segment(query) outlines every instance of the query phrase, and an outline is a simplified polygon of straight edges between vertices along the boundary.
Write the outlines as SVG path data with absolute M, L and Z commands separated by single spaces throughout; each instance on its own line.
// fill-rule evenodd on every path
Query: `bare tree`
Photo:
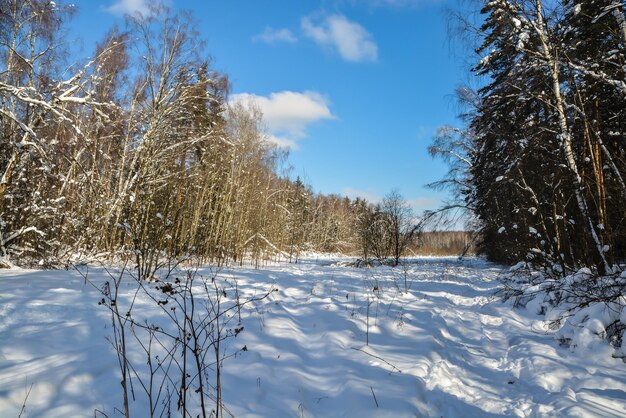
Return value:
M 415 221 L 411 207 L 398 191 L 394 189 L 383 198 L 382 209 L 387 218 L 391 251 L 394 262 L 394 265 L 398 265 L 401 257 L 410 241 L 419 230 L 419 226 L 415 224 Z

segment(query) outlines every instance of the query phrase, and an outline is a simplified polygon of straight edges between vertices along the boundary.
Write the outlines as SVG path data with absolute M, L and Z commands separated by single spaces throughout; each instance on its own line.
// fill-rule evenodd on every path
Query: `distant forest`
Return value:
M 426 255 L 443 256 L 476 255 L 475 241 L 477 237 L 473 231 L 422 231 L 412 244 L 408 245 L 406 255 Z

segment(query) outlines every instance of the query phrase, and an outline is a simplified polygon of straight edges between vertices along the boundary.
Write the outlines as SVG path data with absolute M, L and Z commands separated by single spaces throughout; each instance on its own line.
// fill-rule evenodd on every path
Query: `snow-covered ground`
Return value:
M 251 296 L 273 286 L 279 290 L 263 301 L 249 306 L 242 312 L 244 331 L 227 341 L 226 352 L 246 346 L 249 350 L 223 362 L 223 401 L 234 416 L 376 417 L 389 416 L 478 417 L 511 416 L 624 416 L 626 409 L 626 364 L 611 357 L 610 347 L 602 340 L 575 351 L 560 346 L 535 312 L 514 310 L 491 297 L 498 285 L 496 278 L 500 268 L 477 259 L 461 261 L 451 258 L 422 258 L 413 260 L 408 268 L 352 268 L 330 258 L 309 258 L 297 264 L 278 264 L 258 269 L 243 267 L 221 270 L 220 276 L 236 278 L 240 294 Z M 118 417 L 122 404 L 117 358 L 106 338 L 112 334 L 109 311 L 96 303 L 102 296 L 75 271 L 33 271 L 0 269 L 0 417 L 50 417 L 99 416 Z M 101 269 L 90 268 L 89 278 L 97 284 L 108 278 Z M 156 309 L 147 301 L 137 300 L 136 310 Z M 140 410 L 144 401 L 138 398 L 133 410 Z M 369 299 L 369 346 L 366 341 Z M 133 288 L 129 285 L 124 296 L 131 298 Z

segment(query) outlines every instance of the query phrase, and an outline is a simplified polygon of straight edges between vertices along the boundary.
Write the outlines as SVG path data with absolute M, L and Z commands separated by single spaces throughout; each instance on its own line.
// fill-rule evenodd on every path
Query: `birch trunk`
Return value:
M 607 260 L 593 221 L 590 216 L 587 202 L 583 193 L 583 186 L 581 176 L 575 160 L 572 145 L 573 140 L 566 117 L 563 98 L 561 94 L 558 56 L 554 53 L 550 49 L 547 31 L 543 17 L 542 0 L 536 0 L 537 18 L 536 30 L 538 34 L 541 44 L 545 61 L 552 81 L 554 100 L 554 104 L 557 111 L 560 132 L 559 139 L 564 152 L 565 162 L 573 178 L 573 187 L 578 208 L 588 227 L 596 249 L 602 263 L 600 267 L 605 272 L 609 272 L 611 269 Z

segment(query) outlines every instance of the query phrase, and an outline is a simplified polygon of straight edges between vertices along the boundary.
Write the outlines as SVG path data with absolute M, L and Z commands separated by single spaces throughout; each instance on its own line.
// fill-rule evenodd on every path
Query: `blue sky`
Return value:
M 437 127 L 443 124 L 457 124 L 453 94 L 455 87 L 467 78 L 466 68 L 450 47 L 444 10 L 449 0 L 333 0 L 322 1 L 264 0 L 169 0 L 167 4 L 173 8 L 191 10 L 207 43 L 207 52 L 213 55 L 213 68 L 228 74 L 232 84 L 232 100 L 255 99 L 265 114 L 268 133 L 272 139 L 290 148 L 289 160 L 293 167 L 292 176 L 299 175 L 318 192 L 360 196 L 375 202 L 395 187 L 418 210 L 435 208 L 444 195 L 425 188 L 425 184 L 440 178 L 447 171 L 444 165 L 431 159 L 426 150 Z M 71 35 L 88 55 L 110 27 L 116 23 L 123 26 L 123 13 L 145 10 L 150 0 L 75 0 L 78 11 L 71 25 Z

